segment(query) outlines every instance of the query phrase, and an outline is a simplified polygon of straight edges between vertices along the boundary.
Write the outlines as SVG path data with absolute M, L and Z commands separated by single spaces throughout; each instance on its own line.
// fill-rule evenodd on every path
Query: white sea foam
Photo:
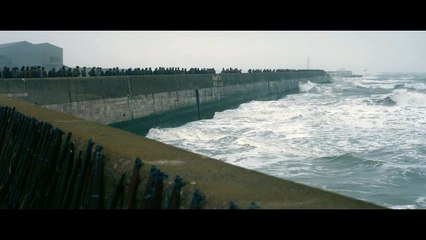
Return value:
M 317 85 L 316 84 L 309 81 L 305 82 L 307 83 L 303 83 L 299 82 L 299 92 L 308 92 L 312 90 L 316 90 L 315 89 Z
M 416 203 L 421 206 L 421 207 L 426 208 L 426 197 L 420 197 L 416 199 Z
M 387 203 L 388 199 L 398 198 L 402 194 L 401 190 L 408 191 L 413 181 L 426 182 L 426 177 L 415 172 L 424 172 L 426 168 L 426 156 L 417 150 L 426 146 L 426 112 L 424 108 L 426 104 L 426 95 L 420 92 L 403 89 L 393 90 L 389 87 L 401 83 L 400 79 L 385 86 L 385 90 L 364 93 L 354 87 L 359 83 L 369 88 L 383 83 L 379 74 L 377 79 L 366 83 L 361 80 L 345 79 L 337 81 L 331 85 L 319 85 L 309 82 L 299 85 L 300 91 L 309 94 L 292 94 L 275 101 L 252 101 L 241 105 L 237 108 L 216 113 L 213 119 L 191 122 L 176 128 L 150 129 L 148 137 L 243 167 L 252 169 L 276 176 L 318 187 L 326 186 L 346 195 L 382 204 L 384 202 L 393 208 L 426 208 L 426 201 L 420 198 L 411 202 L 402 199 L 400 203 Z M 382 99 L 389 98 L 397 104 L 392 105 L 374 104 L 375 100 Z M 423 86 L 412 80 L 408 80 L 402 84 L 413 84 L 419 89 Z M 378 190 L 386 196 L 366 194 Z M 341 156 L 335 161 L 323 160 L 334 156 Z M 412 180 L 413 176 L 425 178 L 420 180 Z M 351 90 L 361 93 L 356 95 Z M 426 192 L 426 185 L 422 190 Z
M 407 88 L 410 88 L 420 90 L 425 90 L 426 88 L 426 84 L 424 83 L 406 83 L 403 85 Z
M 409 91 L 405 89 L 395 89 L 390 97 L 397 105 L 402 106 L 426 106 L 426 94 L 418 92 L 415 92 Z
M 409 205 L 388 205 L 389 208 L 394 209 L 416 209 L 416 205 L 412 204 L 407 204 Z

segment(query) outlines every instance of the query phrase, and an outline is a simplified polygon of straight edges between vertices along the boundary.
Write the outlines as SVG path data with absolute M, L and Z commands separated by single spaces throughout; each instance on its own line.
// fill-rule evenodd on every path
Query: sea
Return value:
M 248 169 L 344 195 L 394 209 L 417 209 L 426 208 L 426 73 L 370 73 L 361 77 L 351 78 L 335 77 L 331 83 L 319 84 L 308 82 L 299 85 L 299 93 L 290 94 L 276 100 L 268 101 L 253 101 L 242 104 L 237 108 L 216 112 L 213 118 L 190 122 L 179 127 L 171 128 L 151 128 L 146 137 Z

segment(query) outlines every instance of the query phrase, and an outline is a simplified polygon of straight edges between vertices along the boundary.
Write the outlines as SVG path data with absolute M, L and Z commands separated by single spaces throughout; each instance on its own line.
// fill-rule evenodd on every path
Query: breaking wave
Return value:
M 425 76 L 413 74 L 374 74 L 376 75 L 357 79 L 347 78 L 336 78 L 333 84 L 316 84 L 309 81 L 299 84 L 299 92 L 304 94 L 290 94 L 280 99 L 272 101 L 253 101 L 242 104 L 237 108 L 216 113 L 212 119 L 191 122 L 177 128 L 152 128 L 146 137 L 154 139 L 232 164 L 282 178 L 332 191 L 392 208 L 426 208 L 426 141 L 426 87 Z
M 303 83 L 299 82 L 299 92 L 318 92 L 318 88 L 316 84 L 311 82 L 309 80 L 305 83 Z
M 402 106 L 426 106 L 426 94 L 424 94 L 419 92 L 409 91 L 406 89 L 397 89 L 395 90 L 394 90 L 391 96 L 389 96 L 390 100 L 391 100 L 397 104 L 395 105 Z

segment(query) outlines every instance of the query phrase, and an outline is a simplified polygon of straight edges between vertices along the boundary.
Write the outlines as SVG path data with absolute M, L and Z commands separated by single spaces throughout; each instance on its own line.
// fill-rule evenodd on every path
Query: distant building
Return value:
M 18 42 L 4 44 L 0 44 L 0 67 L 3 68 L 4 66 L 9 67 L 36 66 L 40 66 L 44 67 L 48 70 L 52 68 L 60 69 L 63 65 L 63 49 L 48 43 L 33 44 L 26 41 L 22 41 Z
M 336 71 L 327 71 L 328 74 L 332 77 L 345 77 L 354 78 L 363 77 L 363 75 L 355 75 L 351 72 L 353 71 L 348 71 L 344 69 L 340 69 Z

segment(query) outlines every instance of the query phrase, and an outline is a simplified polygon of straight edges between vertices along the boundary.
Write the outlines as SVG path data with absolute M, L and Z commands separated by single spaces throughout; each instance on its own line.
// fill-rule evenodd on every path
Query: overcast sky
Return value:
M 342 68 L 360 73 L 366 68 L 371 72 L 426 72 L 426 32 L 356 32 L 343 32 L 267 31 L 146 31 L 33 31 L 0 31 L 0 44 L 26 40 L 32 43 L 41 43 L 48 42 L 63 48 L 64 58 L 64 64 L 71 67 L 84 66 L 118 67 L 122 68 L 149 67 L 214 67 L 217 71 L 228 67 L 239 68 L 245 71 L 250 68 L 306 68 L 308 57 L 310 61 L 310 67 L 315 69 L 336 70 Z

